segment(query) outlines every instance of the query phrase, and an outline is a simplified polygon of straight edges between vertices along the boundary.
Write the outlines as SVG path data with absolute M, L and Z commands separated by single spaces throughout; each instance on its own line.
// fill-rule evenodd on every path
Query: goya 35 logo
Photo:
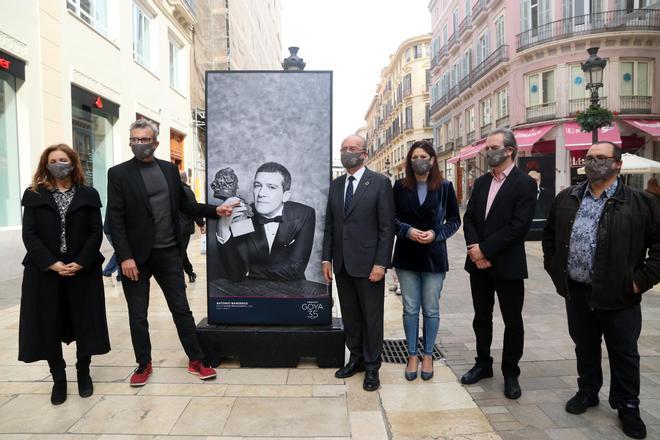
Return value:
M 319 317 L 319 311 L 324 310 L 324 308 L 322 304 L 318 302 L 314 301 L 310 301 L 302 305 L 302 309 L 308 319 L 315 319 Z

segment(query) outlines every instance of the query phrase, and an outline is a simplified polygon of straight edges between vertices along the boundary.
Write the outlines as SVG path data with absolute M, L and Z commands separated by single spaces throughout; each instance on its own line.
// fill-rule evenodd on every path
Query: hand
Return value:
M 410 228 L 410 229 L 407 234 L 408 238 L 413 241 L 420 242 L 420 240 L 424 233 L 420 230 L 415 228 Z
M 241 202 L 236 202 L 232 204 L 223 204 L 216 207 L 216 214 L 220 217 L 227 217 L 232 215 L 234 208 L 238 206 Z
M 433 230 L 429 230 L 421 233 L 420 237 L 419 242 L 423 244 L 427 244 L 432 243 L 435 239 L 435 234 Z
M 58 262 L 52 264 L 48 269 L 52 270 L 57 273 L 64 276 L 69 276 L 66 272 L 66 266 L 63 262 L 59 261 L 56 261 Z
M 641 291 L 637 284 L 633 280 L 633 293 L 638 294 L 641 292 Z
M 70 263 L 66 265 L 65 264 L 64 271 L 59 273 L 61 274 L 60 275 L 66 276 L 71 275 L 71 276 L 76 274 L 75 273 L 82 269 L 83 267 L 77 263 L 73 262 Z
M 135 260 L 131 258 L 121 262 L 122 275 L 133 281 L 138 281 L 138 277 L 139 273 Z
M 241 217 L 245 217 L 247 212 L 247 208 L 245 205 L 238 203 L 240 204 L 235 207 L 234 206 L 231 216 L 231 221 L 232 223 Z
M 477 268 L 481 270 L 486 269 L 492 267 L 492 265 L 490 261 L 486 259 L 476 260 L 475 264 L 477 267 Z
M 374 265 L 369 276 L 369 280 L 370 282 L 375 283 L 381 281 L 384 277 L 385 273 L 385 269 L 383 266 L 375 265 Z
M 475 244 L 468 246 L 468 254 L 471 260 L 475 263 L 479 260 L 485 259 L 485 255 L 482 252 L 478 244 Z
M 327 283 L 331 283 L 333 279 L 332 272 L 332 266 L 331 262 L 324 261 L 323 263 L 322 261 L 322 267 L 323 275 Z

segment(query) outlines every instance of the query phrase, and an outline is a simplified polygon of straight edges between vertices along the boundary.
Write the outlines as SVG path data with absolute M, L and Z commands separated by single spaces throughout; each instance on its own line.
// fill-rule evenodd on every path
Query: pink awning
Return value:
M 531 151 L 533 145 L 537 142 L 551 130 L 555 125 L 551 124 L 549 125 L 545 125 L 525 128 L 514 130 L 514 134 L 517 142 L 519 151 Z
M 624 122 L 647 133 L 652 136 L 656 140 L 660 140 L 660 120 L 637 120 L 633 119 L 629 120 L 627 118 Z
M 459 153 L 447 160 L 448 163 L 456 163 L 462 160 L 470 159 L 476 157 L 483 148 L 485 148 L 485 139 L 483 139 L 469 146 L 462 148 Z
M 563 125 L 565 146 L 569 151 L 580 150 L 587 150 L 592 144 L 592 132 L 583 132 L 577 122 L 565 122 Z M 602 127 L 598 130 L 598 139 L 602 141 L 609 141 L 620 145 L 622 141 L 620 135 L 618 124 L 614 123 L 612 126 Z

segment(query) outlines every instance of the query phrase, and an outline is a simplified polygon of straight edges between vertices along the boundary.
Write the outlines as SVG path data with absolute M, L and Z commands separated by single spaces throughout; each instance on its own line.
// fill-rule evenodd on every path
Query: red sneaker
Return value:
M 215 370 L 209 367 L 206 367 L 202 362 L 197 360 L 198 361 L 189 361 L 188 370 L 190 374 L 198 375 L 201 380 L 205 380 L 217 377 L 217 375 Z
M 144 386 L 147 382 L 152 373 L 152 363 L 148 362 L 147 364 L 140 364 L 136 369 L 132 375 L 130 381 L 130 386 L 137 387 Z

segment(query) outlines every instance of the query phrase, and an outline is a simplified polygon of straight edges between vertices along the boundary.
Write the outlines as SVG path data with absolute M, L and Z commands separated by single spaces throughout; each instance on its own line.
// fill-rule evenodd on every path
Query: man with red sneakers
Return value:
M 152 275 L 161 288 L 173 317 L 181 343 L 189 359 L 188 372 L 197 375 L 203 380 L 215 377 L 217 372 L 203 363 L 204 356 L 197 338 L 195 322 L 188 304 L 182 266 L 183 239 L 178 218 L 179 210 L 194 217 L 214 217 L 231 215 L 233 206 L 215 206 L 193 202 L 186 195 L 176 166 L 153 157 L 158 144 L 158 125 L 142 118 L 130 126 L 130 145 L 135 157 L 108 170 L 108 219 L 117 257 L 121 264 L 122 284 L 128 307 L 131 337 L 138 366 L 130 380 L 131 386 L 144 386 L 152 373 L 151 347 L 147 317 L 150 279 Z

